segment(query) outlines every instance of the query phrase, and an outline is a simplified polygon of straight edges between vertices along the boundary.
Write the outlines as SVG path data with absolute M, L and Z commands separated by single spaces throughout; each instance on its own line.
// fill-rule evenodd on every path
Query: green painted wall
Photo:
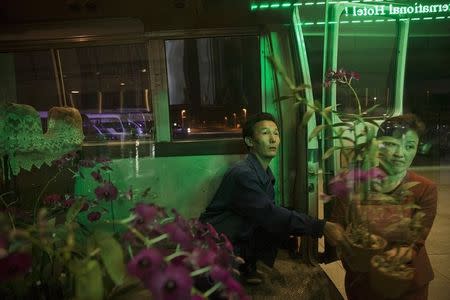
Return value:
M 174 208 L 185 217 L 198 217 L 212 198 L 226 170 L 235 162 L 244 156 L 236 155 L 223 156 L 219 154 L 209 156 L 191 156 L 175 157 L 127 159 L 114 160 L 110 165 L 112 169 L 108 174 L 104 173 L 104 178 L 109 178 L 118 188 L 121 193 L 121 197 L 113 202 L 113 209 L 110 202 L 100 201 L 100 206 L 92 210 L 102 211 L 102 207 L 107 210 L 102 220 L 111 219 L 113 210 L 116 219 L 124 218 L 129 216 L 129 209 L 137 202 L 142 202 L 140 196 L 146 189 L 151 188 L 144 202 L 152 202 L 169 209 Z M 78 177 L 75 184 L 75 194 L 87 196 L 91 199 L 95 198 L 94 191 L 97 185 L 90 174 L 94 169 L 84 169 L 82 171 L 85 179 Z M 124 195 L 132 187 L 134 191 L 133 200 L 128 200 Z

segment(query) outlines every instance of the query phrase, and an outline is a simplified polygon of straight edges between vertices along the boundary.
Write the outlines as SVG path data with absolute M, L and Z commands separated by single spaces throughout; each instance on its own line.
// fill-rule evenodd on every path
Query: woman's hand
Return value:
M 404 247 L 406 246 L 402 247 L 399 247 L 393 248 L 389 250 L 384 252 L 384 254 L 388 257 L 393 257 L 402 258 L 402 261 L 406 263 L 408 263 L 412 261 L 416 254 L 414 250 L 410 247 Z

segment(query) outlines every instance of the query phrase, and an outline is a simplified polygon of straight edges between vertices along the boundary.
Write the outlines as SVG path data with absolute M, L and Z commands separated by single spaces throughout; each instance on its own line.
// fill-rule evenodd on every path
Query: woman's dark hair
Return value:
M 425 125 L 418 117 L 413 114 L 405 114 L 398 116 L 392 117 L 387 119 L 381 124 L 377 133 L 377 137 L 384 136 L 396 136 L 394 137 L 400 136 L 404 134 L 410 130 L 416 132 L 419 138 L 424 134 L 425 130 Z
M 242 134 L 244 139 L 247 137 L 253 137 L 254 133 L 254 127 L 257 122 L 268 120 L 266 121 L 271 121 L 278 125 L 276 120 L 272 114 L 264 112 L 260 113 L 258 113 L 249 117 L 244 125 L 242 130 Z

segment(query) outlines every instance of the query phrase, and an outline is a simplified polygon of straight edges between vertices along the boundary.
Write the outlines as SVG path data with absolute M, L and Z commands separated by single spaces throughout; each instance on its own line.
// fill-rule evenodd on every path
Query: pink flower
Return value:
M 43 201 L 44 205 L 53 205 L 59 203 L 62 199 L 61 195 L 57 194 L 51 194 L 46 196 Z
M 144 280 L 148 278 L 153 278 L 155 274 L 159 274 L 164 266 L 164 261 L 162 253 L 158 249 L 154 248 L 149 248 L 141 251 L 128 263 L 127 267 L 128 273 L 141 279 Z
M 238 296 L 238 299 L 244 300 L 248 300 L 250 299 L 248 295 L 247 296 L 243 288 L 239 282 L 238 282 L 230 276 L 224 283 L 226 287 L 226 288 L 230 294 Z
M 90 222 L 94 222 L 99 220 L 101 217 L 101 213 L 97 211 L 93 211 L 95 212 L 90 212 L 87 217 Z
M 97 197 L 97 199 L 101 200 L 103 199 L 107 201 L 110 200 L 114 200 L 117 198 L 118 192 L 117 188 L 111 183 L 109 182 L 107 182 L 102 185 L 98 186 L 95 190 L 95 193 Z
M 225 234 L 221 233 L 220 236 L 223 239 L 225 248 L 229 251 L 232 252 L 233 252 L 233 246 L 229 239 L 228 238 Z
M 179 224 L 175 223 L 170 223 L 163 226 L 163 231 L 167 233 L 173 242 L 181 245 L 182 249 L 187 250 L 188 250 L 192 249 L 193 245 L 193 238 L 189 231 L 185 228 L 182 228 Z
M 104 156 L 100 156 L 96 158 L 95 157 L 95 161 L 98 163 L 104 163 L 111 162 L 111 159 L 108 158 Z
M 351 71 L 350 74 L 350 78 L 354 78 L 355 80 L 359 80 L 360 78 L 360 74 L 357 72 Z
M 165 270 L 153 275 L 151 279 L 147 280 L 146 284 L 149 288 L 155 298 L 155 299 L 168 300 L 172 300 L 191 299 L 191 289 L 193 284 L 193 280 L 190 275 L 190 271 L 186 267 L 182 265 L 178 265 L 170 264 Z
M 211 278 L 215 281 L 219 281 L 224 283 L 228 280 L 231 275 L 229 270 L 217 265 L 213 265 L 215 266 L 212 266 L 210 273 Z
M 71 197 L 66 199 L 65 199 L 61 201 L 61 203 L 64 208 L 68 208 L 72 206 L 75 202 L 75 199 Z
M 151 204 L 148 204 L 140 203 L 135 206 L 135 211 L 136 215 L 144 221 L 144 223 L 152 222 L 156 217 L 157 217 L 162 215 L 160 213 L 161 209 L 155 205 Z
M 104 181 L 103 180 L 103 179 L 100 173 L 98 172 L 93 171 L 92 173 L 91 171 L 91 176 L 93 177 L 95 181 L 100 182 Z
M 340 173 L 330 181 L 329 188 L 331 194 L 340 199 L 346 199 L 354 186 L 359 183 L 364 183 L 370 180 L 378 180 L 383 179 L 386 175 L 381 169 L 377 168 L 373 168 L 366 171 L 359 169 L 353 169 L 345 173 Z
M 189 257 L 189 262 L 194 266 L 201 268 L 205 267 L 209 265 L 213 265 L 216 257 L 216 253 L 215 252 L 210 250 L 210 249 L 199 248 L 195 248 Z
M 93 168 L 95 166 L 95 162 L 91 160 L 80 160 L 78 164 L 80 167 Z
M 219 236 L 217 232 L 213 226 L 209 223 L 206 224 L 207 230 L 211 235 L 213 238 L 218 239 L 219 239 Z

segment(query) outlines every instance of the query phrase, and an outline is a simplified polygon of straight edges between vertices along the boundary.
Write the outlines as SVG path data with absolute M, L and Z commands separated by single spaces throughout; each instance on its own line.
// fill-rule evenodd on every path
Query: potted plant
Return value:
M 324 152 L 322 159 L 326 160 L 338 151 L 346 164 L 331 181 L 329 188 L 331 195 L 329 199 L 333 198 L 345 204 L 341 215 L 343 223 L 347 224 L 346 233 L 347 249 L 340 253 L 351 268 L 358 272 L 369 272 L 370 260 L 372 256 L 383 251 L 387 244 L 386 240 L 371 230 L 367 216 L 359 209 L 367 203 L 369 198 L 373 193 L 373 184 L 382 179 L 386 175 L 379 169 L 378 150 L 379 146 L 376 136 L 378 124 L 367 115 L 378 106 L 372 107 L 365 111 L 362 110 L 360 100 L 352 84 L 354 80 L 359 80 L 360 76 L 357 72 L 348 72 L 342 69 L 335 71 L 329 71 L 326 75 L 325 86 L 328 87 L 333 84 L 337 84 L 349 89 L 355 101 L 356 113 L 347 113 L 338 111 L 332 107 L 323 107 L 317 102 L 309 103 L 301 96 L 301 92 L 309 86 L 296 86 L 280 65 L 274 58 L 270 58 L 275 68 L 285 80 L 292 91 L 292 95 L 281 97 L 280 100 L 293 99 L 307 108 L 301 124 L 306 125 L 311 117 L 318 115 L 323 119 L 322 123 L 314 128 L 310 134 L 309 141 L 324 133 L 325 138 L 338 141 L 336 146 L 331 147 Z M 337 119 L 342 121 L 336 123 Z
M 418 212 L 411 218 L 404 218 L 400 226 L 407 227 L 400 230 L 407 233 L 404 237 L 403 244 L 399 244 L 394 247 L 392 251 L 379 255 L 372 256 L 369 276 L 370 284 L 372 289 L 385 298 L 390 299 L 394 299 L 398 298 L 410 288 L 414 275 L 415 269 L 410 263 L 414 245 L 419 235 L 423 228 L 422 221 L 425 215 L 423 212 Z M 397 228 L 392 228 L 392 231 L 398 231 L 398 225 Z
M 54 193 L 48 183 L 31 199 L 27 199 L 30 205 L 19 207 L 13 190 L 0 194 L 0 298 L 5 299 L 204 299 L 214 295 L 230 298 L 248 299 L 246 293 L 234 275 L 234 266 L 241 261 L 233 253 L 233 247 L 226 236 L 218 234 L 211 226 L 202 224 L 195 219 L 187 220 L 175 211 L 169 212 L 163 208 L 151 203 L 156 197 L 147 188 L 143 191 L 131 190 L 122 193 L 109 178 L 113 170 L 109 160 L 104 158 L 80 159 L 79 153 L 73 152 L 64 155 L 51 164 L 58 170 L 51 181 L 66 171 L 86 182 L 86 186 L 93 186 L 86 194 L 80 195 Z M 127 217 L 116 218 L 120 213 L 114 211 L 114 204 L 119 201 L 132 208 L 132 212 L 125 211 Z

